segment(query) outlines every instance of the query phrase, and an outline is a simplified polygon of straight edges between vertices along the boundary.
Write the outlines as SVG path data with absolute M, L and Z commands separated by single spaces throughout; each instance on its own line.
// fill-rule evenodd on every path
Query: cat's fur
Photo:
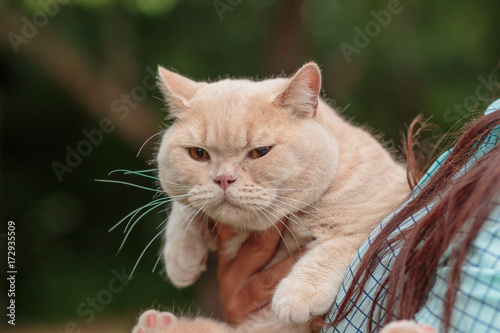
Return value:
M 167 312 L 159 312 L 155 310 L 148 310 L 141 315 L 138 321 L 138 325 L 134 328 L 133 333 L 200 333 L 267 333 L 272 332 L 293 333 L 300 332 L 300 330 L 295 330 L 292 326 L 290 330 L 273 330 L 268 327 L 260 327 L 252 323 L 247 323 L 237 328 L 232 328 L 227 325 L 213 321 L 201 318 L 191 319 L 179 319 L 172 314 Z M 402 320 L 389 323 L 379 333 L 437 333 L 437 331 L 431 326 L 406 320 Z
M 334 300 L 354 253 L 375 226 L 408 195 L 409 189 L 404 168 L 367 132 L 343 119 L 319 97 L 321 86 L 321 75 L 316 63 L 307 63 L 291 78 L 276 78 L 258 82 L 228 79 L 210 83 L 196 82 L 159 67 L 160 84 L 174 122 L 163 137 L 157 158 L 161 185 L 167 194 L 175 199 L 166 229 L 166 244 L 163 252 L 168 276 L 175 285 L 181 287 L 191 285 L 205 268 L 208 245 L 214 240 L 207 227 L 209 221 L 231 225 L 241 232 L 224 251 L 233 257 L 251 231 L 272 228 L 285 217 L 289 220 L 282 244 L 275 257 L 275 262 L 305 245 L 307 249 L 287 276 L 278 285 L 272 301 L 272 308 L 258 313 L 248 322 L 238 328 L 236 332 L 307 332 L 311 330 L 308 323 L 312 316 L 326 314 Z M 182 318 L 173 325 L 164 325 L 162 332 L 183 332 L 182 325 L 186 325 L 184 332 L 232 332 L 234 328 L 199 318 L 195 323 Z M 205 160 L 195 160 L 193 148 L 202 148 L 210 157 Z M 269 152 L 261 157 L 255 154 L 255 148 L 270 147 Z M 216 330 L 202 325 L 216 326 Z

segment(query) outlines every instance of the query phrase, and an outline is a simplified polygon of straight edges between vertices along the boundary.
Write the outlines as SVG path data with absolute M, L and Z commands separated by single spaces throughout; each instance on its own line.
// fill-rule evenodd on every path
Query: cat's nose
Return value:
M 223 175 L 221 176 L 217 176 L 214 180 L 224 191 L 227 189 L 230 184 L 236 181 L 232 176 L 227 175 Z

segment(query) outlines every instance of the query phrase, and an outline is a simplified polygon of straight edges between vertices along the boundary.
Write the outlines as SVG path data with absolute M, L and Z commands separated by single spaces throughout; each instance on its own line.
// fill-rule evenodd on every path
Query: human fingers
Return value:
M 233 323 L 238 322 L 254 310 L 253 300 L 248 300 L 249 293 L 246 290 L 255 273 L 263 269 L 273 257 L 284 229 L 284 224 L 280 222 L 278 227 L 261 232 L 254 232 L 244 244 L 242 245 L 234 259 L 230 259 L 228 256 L 224 255 L 224 251 L 219 251 L 218 274 L 220 286 L 220 297 L 223 308 L 227 318 Z M 217 226 L 217 231 L 219 243 L 219 250 L 224 248 L 228 241 L 230 241 L 234 235 L 233 229 L 226 226 Z M 242 300 L 240 303 L 240 295 L 247 295 Z
M 278 230 L 267 230 L 263 232 L 254 232 L 240 248 L 234 259 L 226 255 L 222 250 L 235 234 L 231 227 L 221 226 L 217 229 L 219 242 L 218 261 L 218 278 L 221 288 L 221 299 L 222 303 L 233 298 L 249 281 L 254 273 L 261 270 L 267 265 L 274 255 L 284 227 L 280 226 L 276 228 Z
M 214 230 L 217 241 L 219 245 L 222 245 L 227 242 L 233 237 L 235 233 L 233 228 L 231 225 L 225 224 L 219 222 L 214 225 Z
M 229 298 L 225 304 L 224 309 L 228 322 L 238 325 L 248 318 L 250 314 L 269 304 L 271 300 L 277 285 L 290 271 L 297 260 L 301 253 L 299 250 L 274 265 L 259 272 L 252 276 L 248 283 L 244 285 L 234 297 Z
M 217 255 L 218 259 L 218 269 L 220 274 L 221 270 L 225 270 L 228 267 L 230 262 L 232 262 L 234 258 L 230 257 L 226 255 L 224 250 L 228 242 L 235 236 L 235 232 L 232 226 L 226 224 L 218 223 L 215 226 L 213 231 L 215 235 L 217 241 L 218 247 Z
M 383 328 L 379 333 L 436 333 L 436 330 L 431 326 L 417 323 L 413 321 L 407 320 L 401 320 L 395 321 L 390 323 Z
M 261 270 L 269 263 L 274 256 L 279 243 L 282 237 L 285 226 L 285 222 L 277 224 L 275 227 L 262 231 L 252 233 L 245 243 L 241 246 L 235 259 L 232 264 L 232 269 L 241 276 L 247 276 L 249 277 Z
M 219 249 L 218 254 L 218 266 L 219 277 L 225 276 L 233 271 L 238 271 L 237 276 L 250 276 L 257 271 L 263 268 L 273 257 L 284 230 L 286 219 L 273 227 L 263 231 L 252 232 L 250 236 L 240 248 L 235 258 L 227 256 L 223 250 L 229 241 L 234 237 L 235 233 L 234 229 L 230 226 L 221 224 L 216 224 L 215 229 Z

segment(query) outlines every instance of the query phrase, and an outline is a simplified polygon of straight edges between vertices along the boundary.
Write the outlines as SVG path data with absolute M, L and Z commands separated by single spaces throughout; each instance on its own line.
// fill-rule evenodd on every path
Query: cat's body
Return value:
M 308 321 L 313 316 L 326 314 L 333 302 L 354 253 L 375 226 L 409 194 L 405 171 L 371 135 L 341 118 L 330 106 L 318 97 L 321 84 L 320 71 L 314 63 L 305 64 L 291 79 L 278 78 L 257 82 L 246 80 L 225 80 L 212 83 L 198 83 L 160 68 L 160 81 L 175 121 L 165 133 L 158 154 L 159 173 L 163 189 L 175 200 L 167 226 L 164 254 L 168 274 L 173 283 L 180 287 L 192 284 L 204 269 L 208 246 L 214 239 L 207 227 L 209 221 L 233 225 L 240 233 L 224 251 L 232 257 L 251 231 L 268 229 L 288 218 L 287 229 L 274 263 L 303 246 L 307 249 L 288 275 L 280 282 L 273 297 L 272 308 L 256 314 L 250 321 L 237 328 L 237 332 L 310 332 Z M 234 328 L 222 326 L 215 330 L 200 327 L 199 332 L 223 332 Z M 188 321 L 179 320 L 175 325 L 187 325 Z M 206 325 L 224 325 L 209 321 Z M 183 332 L 179 327 L 171 331 Z M 201 319 L 196 325 L 204 325 Z

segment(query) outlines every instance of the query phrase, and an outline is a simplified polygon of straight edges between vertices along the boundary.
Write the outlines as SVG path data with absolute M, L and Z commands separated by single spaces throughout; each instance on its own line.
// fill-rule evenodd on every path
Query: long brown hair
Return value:
M 371 333 L 391 321 L 397 319 L 411 319 L 423 306 L 439 261 L 452 242 L 460 242 L 453 249 L 449 262 L 450 268 L 442 323 L 446 332 L 449 330 L 456 293 L 460 280 L 462 267 L 469 247 L 487 218 L 492 207 L 490 203 L 494 197 L 500 193 L 500 145 L 496 145 L 487 153 L 475 161 L 463 175 L 457 176 L 458 172 L 464 167 L 493 129 L 500 124 L 500 112 L 494 112 L 471 123 L 463 134 L 446 160 L 429 180 L 422 190 L 410 202 L 394 215 L 375 238 L 362 258 L 351 283 L 331 325 L 334 326 L 346 318 L 359 299 L 371 273 L 375 270 L 381 257 L 386 254 L 391 245 L 401 244 L 401 248 L 387 277 L 383 280 L 374 297 L 368 320 L 368 329 Z M 435 201 L 435 206 L 416 224 L 402 233 L 392 235 L 398 226 L 412 215 Z M 411 151 L 413 144 L 406 146 Z M 458 232 L 466 230 L 463 234 Z

